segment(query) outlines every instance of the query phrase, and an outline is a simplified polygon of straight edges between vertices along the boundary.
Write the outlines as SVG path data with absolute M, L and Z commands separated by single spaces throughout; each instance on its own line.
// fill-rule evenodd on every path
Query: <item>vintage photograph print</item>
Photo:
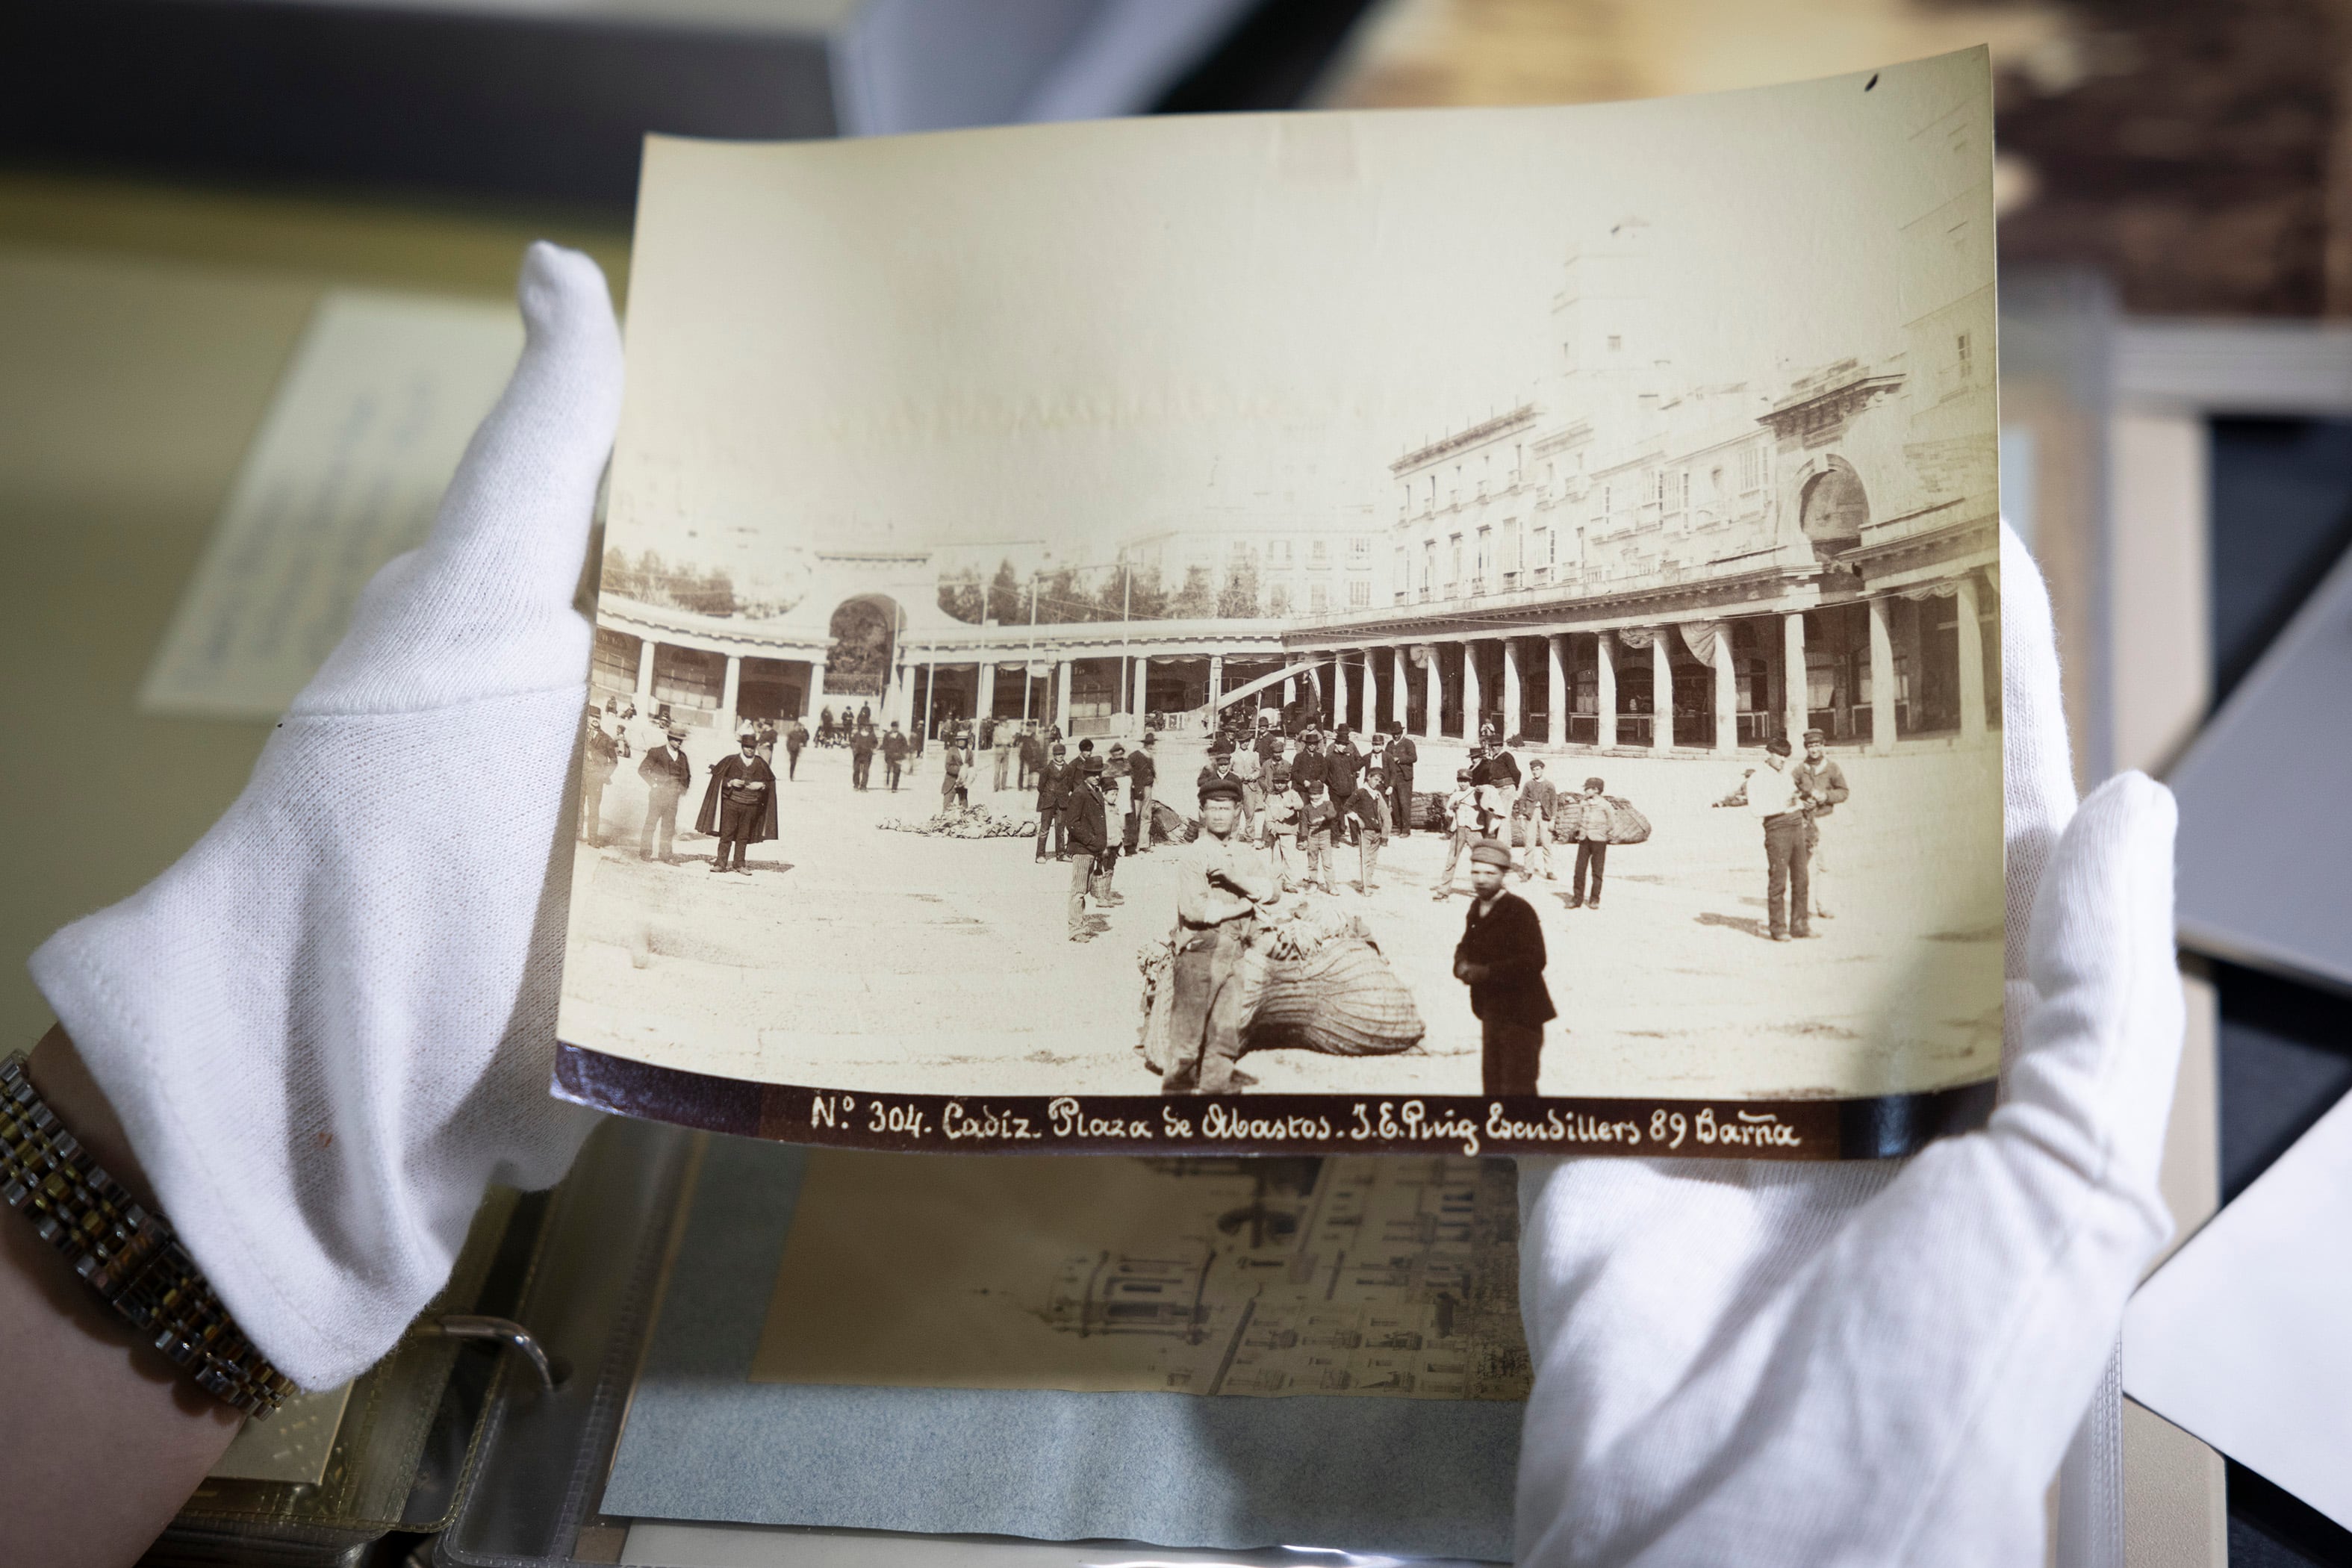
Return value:
M 870 1149 L 1230 1154 L 1573 1152 L 1831 1158 L 1895 1154 L 1986 1114 L 2001 1047 L 2003 868 L 1994 253 L 1990 69 L 1979 51 L 1778 89 L 1590 107 L 1175 118 L 832 142 L 649 142 L 627 300 L 627 399 L 610 474 L 555 1092 L 595 1106 L 735 1132 Z

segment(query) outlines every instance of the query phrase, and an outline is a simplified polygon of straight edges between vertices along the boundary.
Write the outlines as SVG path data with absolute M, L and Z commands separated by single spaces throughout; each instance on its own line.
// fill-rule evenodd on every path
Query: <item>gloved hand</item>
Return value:
M 575 605 L 597 485 L 617 422 L 622 376 L 620 341 L 602 276 L 588 258 L 541 244 L 528 253 L 519 289 L 528 342 L 509 387 L 471 443 L 425 546 L 387 564 L 366 587 L 349 634 L 278 727 L 239 800 L 185 857 L 134 897 L 58 931 L 33 955 L 31 972 L 118 1116 L 163 1208 L 241 1326 L 283 1373 L 313 1389 L 344 1381 L 380 1358 L 444 1282 L 487 1184 L 546 1185 L 563 1174 L 593 1118 L 549 1095 L 571 858 L 563 833 L 567 780 L 582 729 L 591 627 Z
M 1522 1162 L 1522 1309 L 1536 1371 L 1518 1478 L 1517 1547 L 1523 1563 L 2013 1564 L 2041 1563 L 2045 1493 L 2105 1364 L 2126 1297 L 2171 1227 L 2156 1180 L 2185 1018 L 2172 944 L 2173 805 L 2168 791 L 2135 773 L 2109 781 L 2075 809 L 2048 597 L 2030 556 L 2002 530 L 2007 878 L 2005 1062 L 2000 1102 L 1987 1128 L 1897 1162 L 1819 1166 L 1664 1160 L 1570 1159 Z

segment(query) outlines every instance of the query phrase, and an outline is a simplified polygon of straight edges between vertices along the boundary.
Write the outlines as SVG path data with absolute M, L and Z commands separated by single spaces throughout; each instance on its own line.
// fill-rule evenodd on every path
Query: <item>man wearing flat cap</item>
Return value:
M 724 758 L 712 767 L 697 825 L 697 832 L 716 836 L 719 841 L 711 869 L 714 873 L 733 870 L 749 875 L 743 858 L 748 845 L 775 838 L 777 819 L 773 773 L 765 761 L 758 755 L 756 732 L 747 728 L 739 738 L 740 752 Z
M 1488 1097 L 1537 1095 L 1543 1026 L 1558 1016 L 1543 976 L 1548 953 L 1535 907 L 1505 888 L 1512 859 L 1507 844 L 1489 838 L 1471 848 L 1472 902 L 1454 963 L 1454 976 L 1468 985 L 1473 1013 L 1482 1024 L 1482 1092 Z
M 663 745 L 648 749 L 637 770 L 648 789 L 646 813 L 640 837 L 641 858 L 656 858 L 656 839 L 658 836 L 658 858 L 670 860 L 678 803 L 690 784 L 691 767 L 682 746 L 686 731 L 673 724 L 667 729 Z
M 1811 803 L 1790 765 L 1791 745 L 1784 734 L 1768 742 L 1764 766 L 1749 770 L 1742 785 L 1716 805 L 1745 809 L 1761 822 L 1768 867 L 1767 906 L 1769 937 L 1778 942 L 1811 937 L 1807 828 Z
M 1238 1088 L 1234 1068 L 1265 956 L 1251 944 L 1259 906 L 1278 897 L 1273 879 L 1256 857 L 1245 851 L 1237 834 L 1244 795 L 1239 781 L 1228 776 L 1207 782 L 1201 788 L 1202 833 L 1179 854 L 1177 896 L 1168 1060 L 1162 1073 L 1162 1092 L 1222 1094 Z

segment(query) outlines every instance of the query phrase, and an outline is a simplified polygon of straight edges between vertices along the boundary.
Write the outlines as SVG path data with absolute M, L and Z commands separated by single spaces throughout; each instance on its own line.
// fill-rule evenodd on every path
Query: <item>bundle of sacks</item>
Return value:
M 1035 816 L 1024 818 L 996 814 L 984 805 L 976 804 L 966 806 L 952 806 L 918 823 L 893 818 L 881 821 L 877 826 L 887 830 L 970 839 L 1010 837 L 1035 838 L 1039 826 Z
M 1396 1054 L 1417 1045 L 1426 1032 L 1410 990 L 1393 972 L 1360 918 L 1301 899 L 1267 912 L 1257 923 L 1239 979 L 1244 990 L 1244 1051 L 1299 1047 L 1339 1057 Z M 1139 950 L 1143 980 L 1139 1050 L 1155 1075 L 1166 1063 L 1172 987 L 1166 983 L 1173 960 L 1173 940 L 1160 940 Z

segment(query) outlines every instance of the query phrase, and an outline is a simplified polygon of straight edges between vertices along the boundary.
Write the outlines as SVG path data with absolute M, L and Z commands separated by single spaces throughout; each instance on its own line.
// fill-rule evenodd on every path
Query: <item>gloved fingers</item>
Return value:
M 2154 1186 L 2186 1023 L 2173 939 L 2173 847 L 2178 813 L 2168 790 L 2135 771 L 2119 775 L 2095 791 L 2074 815 L 2042 878 L 2029 933 L 2030 993 L 2011 986 L 2012 1005 L 2024 1002 L 2020 1045 L 1990 1131 L 2015 1151 L 2055 1157 L 2085 1184 L 2155 1206 L 2159 1237 L 2167 1226 Z
M 526 254 L 518 290 L 527 339 L 509 384 L 474 437 L 446 493 L 424 547 L 381 571 L 362 596 L 350 633 L 296 704 L 296 712 L 412 710 L 585 680 L 587 629 L 573 606 L 599 483 L 617 425 L 623 376 L 620 336 L 600 269 L 589 257 L 539 241 Z
M 443 588 L 481 589 L 530 610 L 570 604 L 580 575 L 597 487 L 617 426 L 623 375 L 619 331 L 601 270 L 588 256 L 540 241 L 527 251 L 517 292 L 527 340 L 509 385 L 470 444 L 442 503 L 425 552 Z
M 2063 708 L 2053 620 L 2046 585 L 2030 552 L 2005 521 L 2000 524 L 2003 736 L 2007 897 L 2005 973 L 2012 981 L 2025 977 L 2031 910 L 2044 866 L 2075 806 L 2071 751 Z

